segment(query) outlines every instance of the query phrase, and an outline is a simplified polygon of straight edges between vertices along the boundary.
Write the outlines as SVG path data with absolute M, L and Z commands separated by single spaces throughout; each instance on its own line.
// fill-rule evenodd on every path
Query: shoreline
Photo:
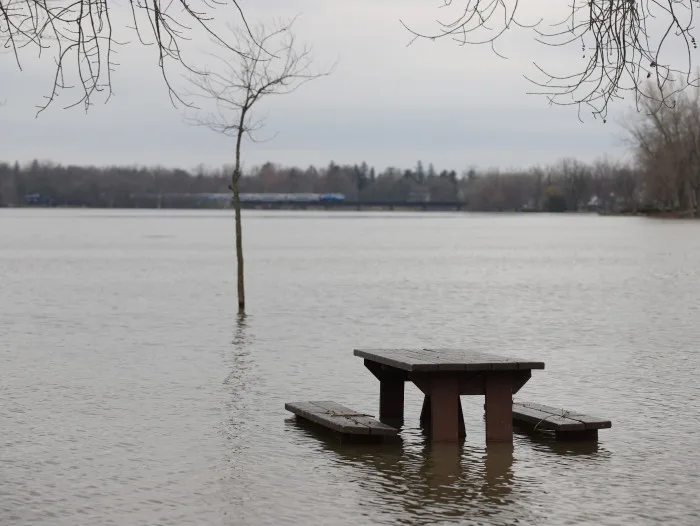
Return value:
M 396 205 L 376 205 L 370 204 L 353 206 L 319 205 L 291 206 L 287 205 L 273 206 L 243 206 L 241 210 L 252 210 L 274 212 L 304 211 L 345 212 L 422 212 L 427 213 L 444 212 L 486 214 L 529 214 L 572 215 L 592 215 L 616 217 L 644 217 L 652 219 L 700 219 L 694 211 L 625 211 L 613 212 L 590 210 L 568 211 L 555 212 L 544 210 L 471 210 L 463 206 L 441 206 L 440 204 L 418 203 L 412 206 L 407 206 L 404 202 Z M 153 207 L 147 206 L 125 207 L 101 207 L 64 205 L 52 206 L 20 205 L 18 206 L 0 206 L 0 210 L 8 210 L 29 209 L 37 210 L 46 209 L 89 210 L 155 210 L 220 211 L 233 211 L 233 207 Z
M 644 217 L 654 219 L 698 219 L 699 217 L 695 211 L 684 210 L 679 210 L 677 211 L 638 211 L 634 212 L 630 211 L 616 212 L 598 212 L 599 215 L 604 216 L 613 216 Z

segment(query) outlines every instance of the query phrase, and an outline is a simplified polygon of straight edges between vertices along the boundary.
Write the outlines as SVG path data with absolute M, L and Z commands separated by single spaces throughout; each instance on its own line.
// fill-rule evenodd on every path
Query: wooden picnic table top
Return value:
M 354 349 L 354 355 L 370 361 L 411 372 L 463 371 L 474 372 L 501 371 L 544 369 L 544 363 L 474 351 L 457 349 L 438 349 Z

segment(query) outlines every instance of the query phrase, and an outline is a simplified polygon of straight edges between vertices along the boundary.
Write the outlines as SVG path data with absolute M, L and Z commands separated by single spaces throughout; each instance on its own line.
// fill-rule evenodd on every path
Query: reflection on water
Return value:
M 0 523 L 63 526 L 107 524 L 211 525 L 215 526 L 404 524 L 569 525 L 700 525 L 697 440 L 700 418 L 697 372 L 700 368 L 700 222 L 657 222 L 640 219 L 542 215 L 245 213 L 248 316 L 236 318 L 233 220 L 229 213 L 38 210 L 0 210 L 0 399 Z M 352 354 L 353 347 L 458 347 L 542 360 L 547 364 L 521 391 L 523 398 L 611 418 L 614 428 L 601 431 L 598 444 L 556 443 L 551 437 L 516 434 L 513 446 L 484 446 L 483 399 L 463 397 L 467 436 L 461 447 L 429 445 L 418 426 L 423 395 L 411 385 L 406 388 L 406 420 L 397 443 L 380 446 L 340 443 L 288 420 L 285 401 L 327 399 L 376 415 L 379 383 Z
M 224 452 L 224 461 L 232 466 L 230 476 L 235 478 L 241 464 L 236 460 L 247 451 L 250 447 L 245 438 L 246 434 L 245 429 L 251 415 L 254 411 L 251 406 L 251 400 L 245 394 L 250 391 L 251 376 L 254 365 L 254 357 L 251 351 L 251 346 L 253 339 L 248 323 L 248 318 L 245 313 L 236 313 L 231 345 L 223 350 L 223 362 L 228 372 L 223 382 L 225 389 L 224 418 L 223 433 L 226 438 Z
M 556 440 L 553 433 L 535 432 L 515 426 L 514 431 L 515 435 L 523 437 L 529 441 L 536 450 L 554 453 L 559 455 L 568 456 L 590 457 L 599 460 L 608 458 L 610 454 L 600 442 L 600 440 L 583 440 L 579 441 L 563 440 Z M 601 430 L 599 433 L 604 436 L 607 430 Z
M 333 454 L 337 462 L 351 466 L 363 474 L 360 485 L 369 494 L 368 498 L 379 510 L 401 510 L 399 523 L 430 524 L 437 520 L 463 519 L 466 507 L 492 510 L 483 514 L 488 515 L 503 505 L 510 504 L 508 497 L 515 483 L 513 473 L 514 456 L 512 444 L 493 444 L 482 448 L 451 444 L 431 444 L 417 429 L 407 437 L 381 444 L 360 444 L 356 442 L 347 442 L 339 436 L 301 419 L 290 418 L 285 421 L 288 432 L 301 434 L 311 440 L 318 441 L 320 454 Z
M 356 475 L 357 483 L 363 494 L 362 499 L 377 513 L 369 514 L 374 522 L 398 523 L 416 525 L 433 524 L 437 521 L 476 524 L 487 519 L 489 524 L 511 524 L 530 520 L 535 523 L 539 521 L 537 513 L 522 508 L 523 501 L 541 498 L 539 483 L 528 474 L 516 475 L 518 462 L 514 444 L 431 444 L 420 429 L 405 429 L 399 439 L 382 444 L 366 444 L 349 441 L 325 429 L 301 419 L 292 417 L 285 420 L 285 430 L 291 442 L 308 447 L 313 442 L 313 455 L 330 456 L 334 463 L 350 467 Z M 515 436 L 522 456 L 545 454 L 546 462 L 553 465 L 559 462 L 569 466 L 569 457 L 577 458 L 568 469 L 583 476 L 588 462 L 593 462 L 592 467 L 610 459 L 610 453 L 596 442 L 558 442 L 546 435 L 525 435 L 519 432 Z
M 232 386 L 232 392 L 243 387 L 244 378 L 252 360 L 251 353 L 251 337 L 248 330 L 247 317 L 246 313 L 238 313 L 236 317 L 231 348 L 224 352 L 224 359 L 229 370 L 229 374 L 224 381 L 224 384 Z
M 505 501 L 504 497 L 508 495 L 511 491 L 513 482 L 513 444 L 488 444 L 485 448 L 485 453 L 482 458 L 484 463 L 485 480 L 484 493 L 489 497 L 501 502 Z
M 249 336 L 247 332 L 248 326 L 248 315 L 244 312 L 238 312 L 236 315 L 236 321 L 232 343 L 235 349 L 242 350 L 251 343 L 248 339 Z

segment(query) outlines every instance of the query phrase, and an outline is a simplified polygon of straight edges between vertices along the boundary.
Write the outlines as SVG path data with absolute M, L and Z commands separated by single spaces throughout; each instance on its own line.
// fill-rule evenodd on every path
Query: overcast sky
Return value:
M 440 0 L 355 0 L 351 2 L 336 0 L 251 0 L 242 4 L 251 22 L 301 13 L 294 30 L 299 39 L 312 44 L 319 69 L 339 61 L 332 76 L 312 82 L 293 94 L 265 101 L 257 110 L 267 116 L 265 134 L 277 136 L 271 141 L 244 145 L 244 156 L 247 167 L 267 162 L 301 166 L 366 162 L 380 169 L 387 166 L 412 167 L 419 159 L 440 168 L 463 170 L 471 166 L 511 168 L 550 163 L 568 155 L 586 161 L 605 156 L 618 159 L 626 154 L 621 128 L 615 122 L 632 101 L 618 102 L 607 125 L 585 113 L 583 124 L 578 120 L 576 107 L 550 107 L 544 97 L 526 94 L 535 88 L 522 77 L 533 73 L 532 60 L 538 57 L 555 66 L 580 58 L 576 48 L 548 50 L 532 41 L 532 33 L 520 31 L 503 40 L 497 48 L 509 58 L 503 61 L 485 47 L 461 47 L 450 41 L 419 41 L 408 47 L 410 36 L 400 23 L 400 18 L 433 29 L 430 21 L 441 15 Z M 99 98 L 87 114 L 79 107 L 67 110 L 61 108 L 78 94 L 68 91 L 48 110 L 35 119 L 35 107 L 51 87 L 52 61 L 24 53 L 21 72 L 9 53 L 0 54 L 0 90 L 2 134 L 0 160 L 25 162 L 35 158 L 63 163 L 90 164 L 161 165 L 191 169 L 198 165 L 219 166 L 232 160 L 233 140 L 184 123 L 182 110 L 170 104 L 153 49 L 131 45 L 120 48 L 112 98 L 106 105 Z M 121 4 L 112 4 L 117 22 L 126 20 Z M 221 9 L 218 16 L 236 23 L 234 11 Z M 548 2 L 531 0 L 528 9 L 547 8 Z

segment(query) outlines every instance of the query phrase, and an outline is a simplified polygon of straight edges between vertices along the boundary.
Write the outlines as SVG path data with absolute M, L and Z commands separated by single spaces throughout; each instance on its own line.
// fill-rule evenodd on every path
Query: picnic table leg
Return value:
M 380 422 L 390 421 L 394 423 L 398 421 L 403 421 L 404 413 L 404 391 L 405 383 L 403 380 L 387 379 L 382 379 L 380 382 Z
M 420 427 L 426 430 L 429 430 L 431 425 L 431 397 L 428 395 L 424 395 L 424 399 L 420 416 Z
M 512 414 L 512 382 L 510 378 L 502 376 L 494 375 L 486 379 L 485 399 L 486 419 L 486 442 L 508 442 L 512 443 L 513 439 Z
M 379 420 L 384 423 L 396 427 L 400 426 L 403 422 L 404 412 L 404 390 L 406 378 L 406 372 L 387 367 L 365 359 L 364 364 L 370 371 L 380 382 L 380 395 Z
M 455 379 L 445 379 L 438 382 L 434 382 L 432 386 L 430 398 L 431 439 L 435 442 L 459 442 L 461 430 L 464 426 L 462 417 L 460 426 L 460 419 L 461 407 L 459 395 L 459 382 Z
M 420 419 L 420 427 L 427 431 L 430 431 L 432 423 L 431 408 L 431 397 L 425 394 Z M 458 414 L 459 436 L 461 438 L 466 438 L 466 433 L 463 412 L 461 404 L 461 400 L 458 399 Z

